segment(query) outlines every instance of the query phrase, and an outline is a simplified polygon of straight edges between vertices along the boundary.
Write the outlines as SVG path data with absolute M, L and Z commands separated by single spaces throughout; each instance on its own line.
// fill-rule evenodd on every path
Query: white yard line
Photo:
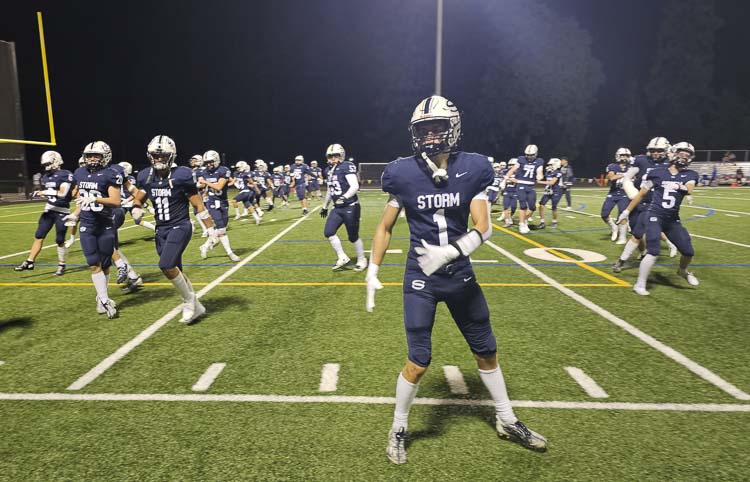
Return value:
M 579 368 L 573 367 L 564 367 L 565 371 L 583 388 L 587 395 L 593 398 L 608 398 L 608 395 L 595 381 Z
M 694 233 L 689 233 L 691 237 L 700 238 L 724 243 L 738 246 L 743 247 L 750 248 L 750 245 L 740 243 L 732 241 L 725 240 L 706 236 L 698 235 Z
M 741 216 L 734 214 L 725 213 L 725 216 L 731 217 L 735 217 L 736 218 Z
M 0 400 L 33 401 L 58 401 L 155 402 L 221 402 L 244 403 L 329 403 L 344 404 L 389 405 L 395 404 L 395 398 L 389 397 L 322 395 L 312 396 L 266 395 L 242 394 L 128 394 L 110 393 L 88 394 L 53 393 L 0 393 Z M 568 409 L 583 410 L 619 410 L 652 411 L 706 412 L 750 412 L 750 404 L 709 404 L 621 402 L 585 402 L 514 400 L 512 406 L 518 408 Z M 418 405 L 459 406 L 494 406 L 494 400 L 485 400 L 417 398 L 413 402 Z
M 386 252 L 386 254 L 403 254 L 403 250 L 401 249 L 387 249 Z M 370 253 L 372 251 L 368 250 L 363 251 L 366 253 Z
M 215 363 L 211 365 L 206 371 L 192 387 L 192 391 L 207 391 L 225 367 L 227 363 Z
M 458 395 L 467 395 L 469 391 L 462 374 L 460 370 L 457 366 L 445 365 L 443 369 L 445 377 L 450 389 L 451 393 Z
M 492 260 L 476 259 L 470 258 L 470 262 L 473 263 L 497 263 L 500 261 L 496 260 Z
M 565 210 L 563 211 L 569 212 L 576 213 L 587 216 L 591 217 L 600 218 L 600 215 L 588 213 L 583 211 L 575 210 L 571 210 L 573 209 L 569 210 Z
M 340 369 L 340 365 L 335 363 L 328 363 L 323 365 L 319 387 L 319 392 L 334 392 L 337 390 L 338 374 Z
M 566 218 L 575 219 L 576 219 L 576 216 L 568 215 L 567 214 Z
M 488 240 L 485 244 L 491 247 L 539 278 L 587 308 L 601 316 L 674 361 L 683 366 L 701 378 L 737 399 L 742 400 L 750 400 L 750 395 L 741 390 L 709 370 L 690 359 L 672 348 L 661 342 L 587 299 L 570 289 L 563 286 L 555 280 L 525 262 L 511 253 Z
M 1 360 L 0 361 L 0 366 L 5 364 L 5 362 Z
M 706 207 L 691 205 L 682 204 L 680 207 L 685 208 L 699 209 L 706 210 L 711 210 L 717 212 L 721 212 L 737 214 L 744 215 L 750 215 L 750 213 L 737 211 L 720 209 L 711 207 Z
M 150 337 L 159 329 L 181 312 L 181 305 L 178 305 L 162 317 L 153 323 L 134 338 L 125 344 L 69 386 L 67 390 L 80 390 L 97 378 L 130 352 Z M 198 292 L 196 296 L 201 297 L 244 266 L 307 218 L 309 215 L 302 217 L 283 230 L 251 254 L 211 282 Z M 319 206 L 311 209 L 310 214 L 321 207 Z

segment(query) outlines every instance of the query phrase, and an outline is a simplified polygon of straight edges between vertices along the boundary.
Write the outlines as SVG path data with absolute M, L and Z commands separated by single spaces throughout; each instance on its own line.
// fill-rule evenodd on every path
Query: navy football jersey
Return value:
M 275 173 L 272 176 L 272 183 L 274 188 L 278 188 L 284 184 L 285 177 L 283 174 Z
M 319 166 L 314 168 L 310 168 L 310 175 L 314 178 L 319 181 L 322 179 L 322 170 Z
M 306 179 L 305 174 L 310 175 L 312 174 L 308 165 L 304 164 L 305 163 L 299 164 L 295 164 L 297 163 L 291 165 L 290 173 L 295 182 L 295 186 L 302 184 L 306 184 Z
M 291 175 L 287 172 L 286 171 L 283 175 L 284 179 L 284 184 L 289 185 L 291 184 Z
M 221 179 L 227 179 L 227 182 L 222 189 L 217 189 L 209 187 L 207 188 L 208 196 L 208 202 L 210 203 L 227 201 L 228 182 L 230 177 L 230 170 L 225 166 L 218 166 L 217 168 L 212 170 L 208 169 L 203 169 L 202 176 L 207 182 L 216 183 Z
M 536 181 L 537 172 L 538 168 L 544 166 L 544 160 L 538 157 L 531 161 L 522 155 L 518 157 L 519 168 L 515 172 L 515 178 L 517 179 L 517 183 L 521 184 L 534 185 Z
M 499 190 L 500 185 L 504 177 L 504 172 L 503 174 L 502 170 L 494 174 L 494 177 L 493 182 L 491 186 L 496 189 Z
M 545 190 L 550 191 L 555 194 L 559 194 L 561 190 L 562 178 L 562 174 L 560 170 L 554 170 L 550 171 L 545 171 L 545 181 L 552 181 L 553 179 L 557 179 L 557 182 L 555 184 L 546 186 Z
M 337 164 L 329 170 L 328 179 L 328 190 L 331 194 L 331 198 L 334 202 L 350 189 L 350 185 L 346 177 L 347 175 L 352 174 L 356 175 L 357 171 L 356 165 L 348 161 L 344 161 Z M 345 203 L 349 205 L 353 204 L 358 201 L 358 197 L 356 194 Z
M 123 183 L 123 178 L 122 174 L 111 166 L 90 172 L 87 166 L 83 166 L 78 168 L 73 174 L 74 182 L 78 189 L 79 196 L 86 197 L 109 197 L 108 190 L 110 186 L 116 187 L 119 191 Z M 82 225 L 93 226 L 98 224 L 107 226 L 112 224 L 113 208 L 96 203 L 81 208 L 80 221 Z
M 147 196 L 153 203 L 155 210 L 155 220 L 158 227 L 175 225 L 185 222 L 189 222 L 189 197 L 197 193 L 196 181 L 193 170 L 185 166 L 179 166 L 171 169 L 166 177 L 162 178 L 158 176 L 155 169 L 151 168 L 144 169 L 138 174 L 137 187 L 145 192 Z
M 251 172 L 253 178 L 257 184 L 257 185 L 260 190 L 264 190 L 268 188 L 268 180 L 271 179 L 271 174 L 266 171 L 261 172 L 261 171 L 257 169 L 252 171 Z
M 686 184 L 690 182 L 697 183 L 699 176 L 695 171 L 687 169 L 674 174 L 666 167 L 660 167 L 652 170 L 647 174 L 645 180 L 650 181 L 653 185 L 652 191 L 653 195 L 648 211 L 662 216 L 674 218 L 678 217 L 680 205 L 687 191 L 679 189 L 680 184 Z
M 638 172 L 633 179 L 633 183 L 636 188 L 640 190 L 641 184 L 646 175 L 652 170 L 658 167 L 668 166 L 666 157 L 661 158 L 659 163 L 656 162 L 649 156 L 642 154 L 636 156 L 632 162 L 631 167 L 638 167 Z M 642 204 L 646 204 L 650 203 L 652 196 L 652 192 L 650 192 L 641 200 Z
M 493 169 L 486 156 L 473 153 L 458 152 L 452 154 L 447 168 L 448 180 L 439 187 L 434 184 L 431 172 L 424 162 L 413 157 L 401 158 L 391 162 L 385 167 L 382 177 L 382 190 L 398 198 L 405 211 L 410 233 L 410 245 L 409 258 L 415 260 L 417 256 L 413 248 L 421 246 L 422 239 L 431 244 L 444 246 L 466 234 L 470 212 L 470 203 L 475 196 L 482 193 L 492 184 L 494 177 Z
M 232 175 L 233 180 L 234 178 L 234 187 L 240 191 L 244 190 L 245 184 L 243 176 L 243 173 L 239 172 L 240 171 L 235 171 Z
M 65 183 L 69 184 L 68 193 L 64 196 L 53 195 L 47 196 L 47 202 L 45 207 L 45 211 L 53 210 L 58 211 L 69 212 L 70 203 L 72 198 L 73 175 L 70 171 L 64 170 L 57 170 L 53 172 L 45 172 L 41 179 L 41 184 L 44 189 L 52 189 L 58 192 L 61 185 Z
M 615 181 L 610 181 L 609 188 L 609 194 L 615 196 L 621 196 L 625 195 L 620 178 Z M 624 174 L 629 168 L 627 164 L 623 165 L 617 162 L 608 164 L 606 171 L 607 173 L 612 172 L 617 175 L 618 174 Z

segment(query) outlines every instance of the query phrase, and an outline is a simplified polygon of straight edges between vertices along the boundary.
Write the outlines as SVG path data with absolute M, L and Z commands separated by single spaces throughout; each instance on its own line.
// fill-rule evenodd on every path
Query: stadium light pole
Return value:
M 437 0 L 437 14 L 436 37 L 436 56 L 435 79 L 435 95 L 441 95 L 442 85 L 442 42 L 443 20 L 443 0 Z

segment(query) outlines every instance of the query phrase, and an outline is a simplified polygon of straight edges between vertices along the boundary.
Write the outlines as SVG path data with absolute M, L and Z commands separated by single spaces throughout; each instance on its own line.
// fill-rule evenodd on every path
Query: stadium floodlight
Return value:
M 46 99 L 50 136 L 50 141 L 34 141 L 19 139 L 0 139 L 0 143 L 15 144 L 23 144 L 38 145 L 53 146 L 57 145 L 55 135 L 52 108 L 48 69 L 42 17 L 42 13 L 37 11 L 37 17 L 43 73 L 44 80 Z

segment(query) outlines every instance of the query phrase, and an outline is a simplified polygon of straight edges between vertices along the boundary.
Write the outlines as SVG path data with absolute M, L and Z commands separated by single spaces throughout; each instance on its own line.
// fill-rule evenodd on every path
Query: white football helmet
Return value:
M 203 153 L 203 158 L 204 166 L 209 169 L 215 169 L 221 165 L 221 160 L 220 156 L 218 152 L 214 150 L 210 150 Z
M 495 161 L 494 162 L 494 157 L 490 156 L 488 156 L 488 161 L 492 164 L 494 165 Z
M 687 168 L 692 161 L 695 154 L 695 150 L 693 145 L 687 142 L 680 142 L 670 147 L 670 158 L 672 163 L 681 170 Z
M 524 150 L 524 154 L 527 159 L 532 160 L 536 158 L 538 154 L 538 148 L 537 146 L 533 144 L 528 144 Z
M 203 156 L 199 154 L 196 154 L 191 157 L 189 161 L 190 167 L 196 169 L 194 168 L 198 168 L 202 167 L 203 163 Z
M 416 107 L 412 115 L 409 127 L 412 140 L 412 148 L 416 156 L 420 157 L 424 151 L 428 156 L 455 151 L 461 136 L 461 120 L 459 110 L 453 102 L 441 96 L 433 95 L 421 101 Z
M 621 148 L 618 148 L 615 154 L 615 161 L 619 163 L 622 162 L 629 162 L 632 156 L 631 152 L 628 148 L 624 147 L 619 147 Z
M 41 165 L 44 167 L 45 171 L 54 171 L 60 169 L 63 164 L 62 156 L 58 152 L 54 151 L 47 151 L 42 154 L 41 159 Z
M 304 157 L 301 155 L 297 155 L 294 160 L 295 160 L 295 162 L 299 161 L 300 163 L 304 162 Z
M 281 166 L 277 166 L 273 168 L 273 172 L 279 174 L 283 173 L 284 168 Z
M 510 167 L 518 164 L 518 159 L 516 158 L 511 158 L 508 162 L 508 167 Z
M 670 144 L 668 140 L 664 137 L 655 137 L 650 140 L 646 148 L 648 156 L 655 160 L 666 157 L 668 152 L 670 148 Z
M 267 169 L 267 164 L 261 159 L 257 159 L 254 164 L 255 168 L 260 171 L 264 173 Z
M 85 158 L 83 155 L 79 157 L 78 163 L 79 167 L 81 167 L 85 166 L 86 162 Z
M 123 161 L 118 164 L 123 168 L 123 169 L 126 175 L 129 176 L 132 174 L 133 170 L 131 163 Z
M 250 166 L 247 162 L 243 161 L 238 161 L 235 166 L 236 171 L 242 173 L 249 172 L 250 170 Z
M 330 144 L 326 150 L 326 156 L 329 164 L 331 164 L 335 161 L 334 157 L 339 155 L 342 162 L 345 158 L 345 150 L 343 146 L 339 144 Z
M 552 171 L 560 169 L 561 165 L 561 160 L 558 158 L 551 158 L 548 162 L 547 169 L 548 171 Z
M 112 153 L 109 145 L 102 141 L 95 141 L 86 145 L 83 151 L 86 166 L 92 168 L 97 169 L 105 167 L 111 162 L 112 157 Z M 93 158 L 89 159 L 88 155 L 100 155 L 102 159 Z
M 162 135 L 156 135 L 149 143 L 147 147 L 147 157 L 156 170 L 162 170 L 169 169 L 172 165 L 176 157 L 176 146 L 174 142 L 170 137 Z
M 310 166 L 314 168 L 318 166 L 318 162 L 316 160 L 312 160 L 314 161 L 311 161 Z
M 493 169 L 495 172 L 499 172 L 502 168 L 500 163 L 493 163 L 492 165 Z

